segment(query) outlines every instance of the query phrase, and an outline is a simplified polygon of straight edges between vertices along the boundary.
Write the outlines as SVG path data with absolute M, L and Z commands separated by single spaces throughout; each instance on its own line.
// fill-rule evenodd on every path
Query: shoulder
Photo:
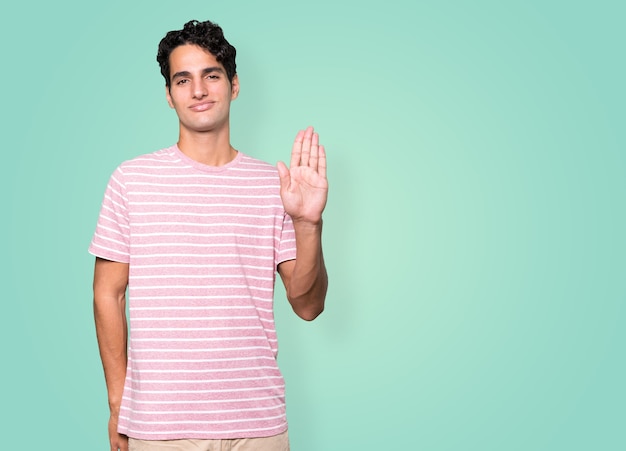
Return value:
M 241 153 L 238 163 L 233 167 L 230 175 L 234 176 L 233 183 L 247 186 L 252 189 L 259 190 L 264 194 L 276 196 L 280 188 L 280 180 L 277 168 L 266 162 L 248 155 Z
M 146 169 L 150 169 L 162 167 L 164 165 L 170 166 L 177 162 L 172 147 L 161 149 L 154 152 L 143 154 L 125 161 L 118 166 L 118 170 L 122 172 L 139 170 Z
M 170 168 L 176 165 L 174 156 L 170 148 L 164 148 L 155 152 L 143 154 L 125 161 L 118 165 L 111 175 L 109 181 L 109 185 L 115 185 L 124 188 L 129 181 L 131 182 L 149 176 L 156 176 L 162 173 L 164 168 Z
M 243 171 L 250 172 L 250 173 L 255 172 L 259 174 L 265 174 L 269 176 L 276 177 L 278 176 L 278 171 L 276 167 L 271 164 L 259 159 L 250 156 L 246 154 L 240 152 L 241 156 L 238 168 Z

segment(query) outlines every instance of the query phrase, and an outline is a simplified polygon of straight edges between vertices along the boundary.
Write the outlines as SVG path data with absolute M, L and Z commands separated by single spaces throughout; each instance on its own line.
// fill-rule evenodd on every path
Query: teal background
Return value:
M 311 324 L 293 316 L 279 287 L 276 302 L 281 367 L 286 377 L 291 440 L 293 450 L 626 450 L 625 278 L 626 178 L 624 23 L 626 8 L 620 1 L 458 1 L 424 2 L 290 1 L 86 2 L 14 2 L 2 7 L 2 178 L 2 366 L 2 449 L 106 450 L 106 393 L 96 345 L 91 308 L 92 257 L 87 253 L 108 176 L 121 161 L 173 144 L 177 137 L 176 116 L 167 106 L 155 55 L 160 37 L 192 18 L 218 21 L 237 50 L 241 92 L 232 110 L 232 142 L 237 148 L 271 162 L 288 158 L 295 131 L 314 124 L 327 148 L 331 191 L 325 217 L 324 246 L 331 282 L 325 314 Z

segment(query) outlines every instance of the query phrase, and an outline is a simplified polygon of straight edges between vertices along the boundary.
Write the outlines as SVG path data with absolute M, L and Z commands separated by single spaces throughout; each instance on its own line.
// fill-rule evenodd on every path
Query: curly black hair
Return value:
M 231 83 L 236 73 L 236 49 L 225 39 L 222 28 L 215 23 L 208 21 L 200 22 L 196 20 L 191 20 L 185 24 L 183 30 L 177 30 L 169 31 L 160 42 L 158 47 L 157 60 L 160 66 L 161 73 L 165 79 L 166 87 L 170 88 L 170 69 L 169 58 L 172 51 L 177 47 L 182 45 L 191 44 L 197 45 L 213 54 L 217 61 L 223 65 L 228 78 Z

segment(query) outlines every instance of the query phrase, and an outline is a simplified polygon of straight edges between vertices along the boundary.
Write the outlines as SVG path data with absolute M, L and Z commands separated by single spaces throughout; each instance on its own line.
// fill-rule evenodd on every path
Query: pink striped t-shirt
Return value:
M 113 173 L 106 190 L 96 230 L 88 251 L 95 256 L 129 264 L 129 295 L 130 331 L 127 372 L 119 422 L 119 432 L 138 439 L 163 440 L 187 438 L 218 439 L 261 437 L 279 434 L 287 429 L 283 379 L 276 362 L 278 348 L 273 313 L 273 296 L 277 264 L 296 257 L 295 236 L 292 221 L 284 211 L 279 192 L 277 168 L 239 152 L 233 161 L 221 167 L 206 166 L 187 157 L 175 146 L 125 162 Z

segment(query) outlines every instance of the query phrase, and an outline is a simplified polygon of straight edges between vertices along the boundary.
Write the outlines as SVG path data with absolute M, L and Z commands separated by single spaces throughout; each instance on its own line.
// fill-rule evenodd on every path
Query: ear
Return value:
M 231 85 L 231 100 L 235 100 L 238 96 L 240 88 L 238 76 L 239 75 L 235 74 L 232 80 Z
M 170 108 L 174 109 L 175 108 L 172 100 L 170 92 L 170 89 L 166 84 L 165 89 L 166 95 L 166 99 L 170 107 Z

